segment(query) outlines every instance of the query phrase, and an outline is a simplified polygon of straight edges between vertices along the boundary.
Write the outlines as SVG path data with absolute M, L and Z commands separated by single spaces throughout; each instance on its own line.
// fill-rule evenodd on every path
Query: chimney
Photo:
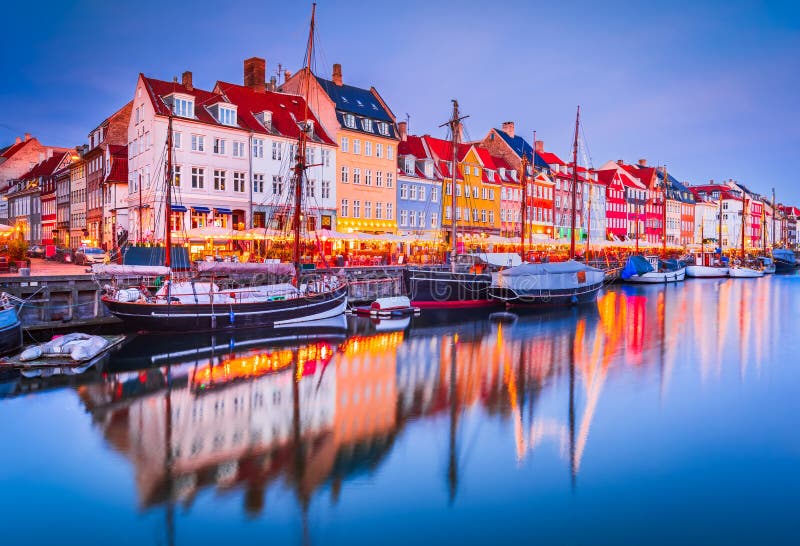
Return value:
M 515 136 L 515 123 L 512 121 L 507 121 L 502 123 L 502 130 L 512 138 Z
M 333 71 L 332 80 L 335 85 L 339 86 L 343 86 L 342 72 L 342 68 L 341 64 L 337 63 L 333 65 Z
M 22 141 L 20 137 L 16 137 L 15 142 L 15 144 L 20 144 Z M 26 140 L 27 142 L 27 137 Z
M 284 73 L 284 83 L 289 80 L 292 74 L 291 71 L 287 70 L 285 70 Z
M 620 166 L 624 165 L 624 163 L 622 159 L 618 159 L 616 163 Z
M 24 136 L 24 141 L 26 142 L 30 140 L 31 138 L 31 134 L 29 133 L 25 133 Z
M 266 83 L 266 63 L 265 59 L 257 57 L 252 57 L 244 60 L 243 73 L 243 82 L 244 86 L 258 92 L 263 92 L 265 89 Z
M 398 129 L 401 141 L 406 141 L 407 139 L 407 123 L 406 121 L 402 121 L 398 123 Z
M 185 88 L 189 91 L 193 91 L 192 71 L 185 71 L 182 75 L 182 83 Z
M 540 153 L 544 152 L 544 144 L 542 140 L 536 140 L 534 144 L 536 152 Z
M 277 81 L 275 76 L 270 77 L 269 86 L 269 90 L 274 92 L 277 88 Z
M 639 159 L 638 161 L 638 165 L 642 167 L 646 167 L 647 165 L 647 160 L 645 159 Z

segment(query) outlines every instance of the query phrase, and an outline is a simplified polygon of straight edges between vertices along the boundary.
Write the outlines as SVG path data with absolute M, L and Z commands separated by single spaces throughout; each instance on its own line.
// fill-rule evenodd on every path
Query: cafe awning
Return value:
M 203 213 L 209 213 L 211 212 L 210 208 L 202 206 L 193 206 L 191 207 L 194 212 Z

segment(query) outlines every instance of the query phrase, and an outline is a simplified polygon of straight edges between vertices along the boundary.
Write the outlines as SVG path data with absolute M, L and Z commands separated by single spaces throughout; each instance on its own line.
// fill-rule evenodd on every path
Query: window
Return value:
M 489 191 L 489 200 L 495 201 L 495 190 L 490 188 Z
M 353 203 L 353 218 L 360 218 L 360 200 L 354 200 Z
M 451 212 L 450 208 L 447 208 L 445 211 L 445 219 L 447 220 L 451 220 Z
M 409 226 L 412 227 L 416 227 L 417 223 L 417 212 L 413 210 L 409 212 Z
M 361 182 L 361 173 L 360 168 L 354 168 L 353 171 L 353 184 L 360 184 Z
M 326 199 L 330 198 L 331 196 L 331 183 L 332 182 L 323 180 L 321 183 L 321 198 Z
M 486 187 L 482 187 L 484 188 L 481 188 L 481 195 L 482 199 L 486 200 L 488 197 L 488 190 Z
M 393 146 L 389 145 L 387 147 L 387 159 L 392 160 L 394 159 L 394 150 Z
M 244 151 L 245 147 L 244 142 L 238 141 L 233 141 L 233 157 L 237 157 L 240 158 L 244 157 L 245 153 Z
M 233 191 L 243 193 L 245 190 L 245 172 L 234 172 L 233 177 Z
M 487 220 L 487 211 L 484 209 L 482 209 L 481 212 L 481 222 L 486 222 Z
M 362 118 L 362 127 L 364 131 L 371 132 L 373 131 L 372 120 L 364 118 L 363 120 Z
M 173 167 L 173 186 L 180 186 L 181 170 L 181 166 L 177 165 Z
M 409 190 L 408 184 L 401 184 L 400 187 L 400 198 L 403 199 L 407 199 L 408 197 L 408 188 Z
M 365 169 L 364 176 L 364 183 L 367 187 L 372 185 L 372 173 L 371 169 Z
M 204 136 L 200 135 L 194 135 L 194 133 L 191 137 L 191 150 L 197 152 L 204 152 Z
M 264 140 L 256 138 L 257 139 L 253 139 L 252 146 L 252 158 L 263 158 L 264 146 Z
M 381 202 L 376 202 L 375 205 L 375 218 L 378 219 L 382 219 L 383 203 Z
M 281 160 L 282 156 L 282 147 L 280 142 L 274 141 L 272 143 L 272 159 L 275 160 Z
M 264 174 L 253 174 L 253 193 L 264 193 Z
M 461 195 L 462 197 L 462 189 L 461 185 L 457 184 L 456 185 L 456 196 L 460 197 Z
M 367 200 L 364 204 L 364 218 L 372 218 L 372 202 Z
M 379 122 L 378 125 L 378 130 L 382 135 L 387 136 L 389 135 L 389 128 L 388 123 L 384 122 Z
M 311 165 L 315 163 L 315 148 L 314 148 L 310 146 L 306 148 L 306 165 Z
M 400 212 L 400 225 L 403 226 L 407 226 L 408 224 L 408 210 L 404 209 L 403 208 Z
M 376 171 L 375 176 L 376 174 L 376 186 L 379 187 L 383 187 L 383 173 L 380 171 Z
M 371 156 L 372 154 L 372 142 L 368 141 L 364 141 L 364 155 L 367 156 Z
M 392 220 L 393 218 L 393 204 L 391 203 L 387 203 L 386 206 L 386 219 L 388 220 Z
M 439 189 L 435 187 L 431 188 L 431 202 L 436 203 L 438 203 L 439 199 Z
M 439 217 L 438 213 L 431 213 L 431 222 L 430 227 L 433 229 L 438 228 L 439 221 Z
M 341 152 L 347 153 L 349 150 L 349 141 L 348 137 L 342 137 L 341 140 Z
M 494 224 L 494 211 L 489 210 L 489 222 L 493 224 Z
M 173 103 L 173 113 L 178 116 L 185 117 L 189 118 L 194 117 L 194 104 L 192 100 L 185 99 L 179 98 L 174 98 Z
M 376 143 L 375 148 L 375 157 L 380 158 L 384 157 L 383 156 L 383 144 L 381 143 Z
M 206 213 L 201 213 L 197 212 L 192 209 L 191 218 L 191 228 L 200 228 L 205 227 L 207 223 L 208 217 Z
M 351 114 L 344 114 L 343 118 L 345 126 L 348 128 L 355 128 L 355 116 Z
M 214 189 L 220 191 L 224 191 L 225 187 L 226 171 L 224 170 L 214 170 Z
M 181 147 L 181 133 L 177 131 L 173 131 L 173 148 L 176 149 L 180 149 Z
M 473 190 L 473 198 L 477 199 L 479 196 L 479 188 L 476 186 L 472 188 Z M 467 197 L 469 196 L 467 193 Z
M 205 169 L 200 167 L 191 167 L 192 174 L 191 187 L 194 189 L 202 189 L 204 186 L 204 173 Z
M 349 181 L 349 168 L 346 166 L 342 166 L 341 169 L 341 174 L 340 179 L 341 183 L 348 183 Z
M 360 154 L 361 152 L 361 143 L 359 139 L 354 139 L 353 142 L 353 153 L 356 154 Z
M 224 125 L 233 126 L 237 125 L 236 118 L 236 112 L 234 109 L 220 106 L 219 109 L 219 122 Z
M 322 163 L 326 167 L 330 166 L 330 150 L 326 149 L 321 149 Z
M 283 178 L 277 175 L 273 175 L 272 187 L 272 191 L 273 195 L 279 195 L 283 193 Z
M 340 215 L 343 217 L 347 217 L 349 213 L 348 206 L 349 206 L 348 199 L 344 198 L 341 200 L 340 211 Z
M 417 200 L 418 193 L 418 189 L 417 186 L 412 184 L 410 188 L 410 199 L 413 200 Z
M 213 153 L 215 154 L 219 154 L 221 155 L 225 153 L 225 139 L 215 138 L 214 140 L 213 149 Z

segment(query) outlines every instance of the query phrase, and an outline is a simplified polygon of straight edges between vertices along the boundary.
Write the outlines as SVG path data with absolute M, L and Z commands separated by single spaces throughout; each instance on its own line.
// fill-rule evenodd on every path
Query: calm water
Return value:
M 349 332 L 288 344 L 261 344 L 248 339 L 140 337 L 132 340 L 99 371 L 68 382 L 34 380 L 1 384 L 6 398 L 0 398 L 0 544 L 483 544 L 508 539 L 523 543 L 584 544 L 797 544 L 800 526 L 797 509 L 800 496 L 800 276 L 758 279 L 691 281 L 674 287 L 615 287 L 602 294 L 596 307 L 553 314 L 527 314 L 506 325 L 461 315 L 374 324 L 362 319 L 350 322 Z

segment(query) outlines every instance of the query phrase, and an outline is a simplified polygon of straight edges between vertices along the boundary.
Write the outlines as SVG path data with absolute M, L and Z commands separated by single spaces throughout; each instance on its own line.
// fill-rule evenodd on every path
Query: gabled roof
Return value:
M 56 153 L 52 156 L 39 163 L 18 179 L 22 180 L 26 180 L 49 176 L 55 172 L 66 155 L 70 155 L 66 152 L 59 153 Z
M 127 146 L 112 146 L 112 148 L 117 148 L 117 150 L 112 150 L 111 163 L 109 173 L 103 182 L 124 183 L 128 183 L 128 169 Z
M 377 120 L 393 123 L 392 117 L 388 111 L 374 95 L 370 90 L 364 89 L 349 85 L 337 85 L 331 81 L 317 76 L 316 78 L 319 84 L 335 104 L 337 110 Z
M 162 99 L 173 93 L 177 93 L 194 97 L 194 113 L 196 121 L 221 127 L 234 128 L 240 128 L 240 125 L 232 127 L 218 122 L 206 108 L 219 102 L 228 103 L 227 99 L 222 95 L 194 87 L 190 91 L 181 82 L 169 82 L 146 77 L 141 75 L 152 104 L 157 115 L 169 116 L 169 109 Z
M 563 165 L 567 165 L 555 154 L 550 152 L 541 151 L 537 152 L 536 151 L 537 161 L 536 165 L 542 167 L 547 167 L 552 164 Z
M 398 156 L 411 155 L 418 159 L 428 158 L 428 153 L 425 148 L 422 138 L 414 135 L 408 135 L 406 140 L 401 140 L 398 145 Z
M 265 134 L 275 134 L 294 139 L 300 138 L 300 123 L 306 118 L 314 123 L 314 141 L 331 145 L 335 145 L 315 116 L 311 109 L 306 107 L 305 99 L 297 95 L 268 91 L 256 91 L 247 87 L 221 81 L 216 84 L 215 89 L 220 91 L 221 95 L 237 106 L 237 114 L 239 125 L 256 133 Z M 268 131 L 255 115 L 268 110 L 272 113 L 272 131 Z
M 501 129 L 494 128 L 495 132 L 499 135 L 514 152 L 521 159 L 524 155 L 530 163 L 532 160 L 533 147 L 523 138 L 516 135 L 512 137 L 507 133 Z
M 21 141 L 13 144 L 4 148 L 0 149 L 0 157 L 6 158 L 6 159 L 10 158 L 35 139 L 31 138 L 31 139 Z

